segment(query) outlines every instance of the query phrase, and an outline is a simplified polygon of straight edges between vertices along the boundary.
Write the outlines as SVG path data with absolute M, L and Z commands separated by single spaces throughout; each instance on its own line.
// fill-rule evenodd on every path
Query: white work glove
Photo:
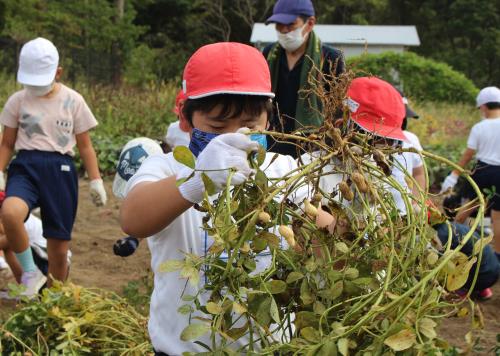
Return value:
M 259 144 L 250 140 L 249 136 L 242 134 L 242 128 L 236 133 L 223 134 L 213 139 L 199 155 L 196 161 L 194 176 L 179 186 L 179 190 L 182 196 L 187 200 L 193 203 L 198 203 L 202 201 L 205 188 L 201 175 L 202 171 L 211 179 L 215 186 L 215 193 L 220 192 L 226 186 L 231 167 L 236 171 L 233 175 L 230 184 L 237 185 L 244 183 L 253 171 L 250 167 L 247 158 L 249 152 L 258 150 Z M 187 178 L 193 173 L 192 169 L 186 168 L 178 173 L 177 179 Z
M 5 175 L 3 171 L 0 171 L 0 191 L 5 191 L 6 186 Z
M 107 200 L 107 196 L 102 179 L 95 179 L 90 181 L 90 193 L 92 201 L 96 206 L 103 206 L 106 204 Z
M 458 180 L 458 175 L 452 172 L 451 174 L 446 177 L 442 184 L 441 190 L 440 193 L 443 193 L 449 190 L 449 189 L 453 189 L 456 184 L 457 184 Z

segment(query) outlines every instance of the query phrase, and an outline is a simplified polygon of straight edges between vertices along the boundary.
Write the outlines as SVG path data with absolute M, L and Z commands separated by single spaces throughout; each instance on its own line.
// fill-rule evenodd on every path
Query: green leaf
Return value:
M 266 295 L 265 298 L 258 308 L 257 315 L 256 313 L 256 318 L 260 325 L 264 326 L 268 326 L 270 324 L 271 320 L 271 306 L 272 302 L 274 299 L 268 295 Z
M 300 298 L 305 306 L 313 303 L 314 301 L 314 299 L 309 288 L 309 285 L 307 279 L 303 279 L 301 284 L 300 291 Z
M 346 278 L 351 280 L 356 279 L 359 277 L 359 270 L 355 268 L 347 268 L 344 273 Z
M 176 187 L 178 187 L 190 179 L 194 176 L 194 170 L 188 177 L 184 178 L 183 178 L 176 180 Z
M 280 238 L 274 234 L 271 233 L 266 231 L 262 231 L 264 232 L 259 233 L 258 237 L 263 239 L 266 240 L 269 246 L 270 247 L 279 248 L 280 244 Z
M 287 277 L 286 282 L 287 284 L 291 284 L 303 278 L 304 276 L 302 273 L 294 271 L 292 271 Z
M 168 273 L 180 270 L 185 266 L 185 261 L 183 260 L 169 260 L 160 264 L 159 269 L 158 267 L 158 272 L 163 273 Z
M 236 340 L 244 336 L 248 328 L 248 323 L 246 323 L 243 327 L 230 329 L 226 333 L 231 339 Z
M 183 315 L 186 315 L 192 312 L 193 310 L 193 309 L 190 304 L 185 304 L 178 308 L 177 312 Z
M 268 241 L 258 236 L 254 238 L 251 243 L 252 250 L 256 253 L 258 253 L 266 249 L 268 245 Z
M 416 342 L 416 335 L 412 330 L 408 329 L 403 329 L 397 333 L 392 335 L 385 339 L 384 344 L 388 346 L 395 351 L 402 351 L 408 349 L 413 346 Z
M 323 345 L 320 350 L 316 353 L 316 356 L 336 356 L 337 354 L 337 347 L 334 340 L 327 340 Z
M 319 318 L 313 312 L 307 311 L 300 311 L 296 313 L 296 318 L 294 322 L 295 325 L 298 330 L 310 326 L 316 328 L 318 327 Z
M 213 302 L 208 302 L 205 307 L 210 314 L 217 315 L 222 313 L 223 311 L 222 307 L 217 304 Z
M 259 167 L 264 163 L 266 156 L 266 150 L 263 146 L 259 145 L 259 146 L 256 157 L 257 159 L 257 163 Z
M 233 302 L 232 308 L 233 306 L 233 311 L 238 314 L 242 314 L 247 312 L 247 308 L 244 306 L 236 302 Z
M 268 187 L 268 179 L 264 172 L 260 170 L 257 170 L 257 172 L 255 176 L 255 182 L 258 187 L 263 191 L 267 191 Z
M 273 280 L 265 283 L 266 287 L 266 290 L 270 292 L 272 294 L 277 294 L 281 293 L 285 291 L 287 287 L 287 285 L 284 281 L 278 280 Z
M 338 280 L 342 279 L 343 276 L 341 272 L 336 270 L 330 270 L 328 273 L 328 278 L 332 284 L 333 283 Z
M 203 172 L 202 171 L 201 177 L 205 187 L 205 189 L 208 195 L 210 196 L 216 193 L 217 192 L 216 187 L 212 180 Z
M 427 338 L 432 339 L 436 338 L 437 336 L 437 332 L 436 334 L 435 328 L 437 325 L 432 319 L 424 317 L 418 321 L 418 326 L 419 332 L 426 336 Z
M 189 265 L 183 267 L 180 274 L 182 278 L 186 278 L 189 279 L 189 283 L 193 286 L 197 286 L 200 278 L 199 271 L 191 265 Z
M 482 250 L 483 248 L 489 244 L 493 239 L 493 235 L 490 235 L 490 236 L 483 238 L 478 239 L 474 244 L 473 253 L 474 255 L 478 255 Z
M 280 319 L 278 307 L 276 302 L 273 297 L 271 302 L 270 309 L 270 315 L 274 322 L 278 324 L 280 323 Z
M 344 284 L 342 281 L 337 281 L 336 283 L 327 290 L 323 290 L 318 293 L 321 297 L 329 300 L 332 301 L 339 297 L 342 293 L 343 292 Z
M 250 272 L 254 271 L 256 267 L 256 263 L 255 260 L 251 259 L 246 259 L 243 264 L 244 267 Z
M 362 278 L 358 278 L 352 281 L 355 284 L 361 286 L 365 286 L 369 285 L 372 281 L 372 278 L 370 277 L 360 277 Z
M 302 329 L 301 329 L 300 333 L 303 338 L 310 342 L 316 343 L 320 340 L 320 336 L 318 331 L 315 328 L 311 327 L 307 327 Z
M 477 257 L 473 257 L 471 260 L 467 261 L 456 266 L 454 270 L 450 273 L 448 275 L 446 283 L 446 286 L 449 291 L 454 291 L 459 289 L 464 286 L 469 276 L 470 271 L 472 267 L 477 261 Z
M 180 336 L 181 340 L 184 341 L 190 341 L 199 337 L 210 331 L 210 327 L 208 325 L 204 324 L 190 324 L 183 330 Z
M 346 356 L 348 356 L 349 352 L 349 340 L 346 338 L 342 338 L 337 341 L 337 343 L 338 349 L 341 355 Z
M 177 161 L 192 169 L 195 169 L 195 158 L 193 154 L 188 147 L 184 146 L 176 146 L 173 151 L 173 155 L 176 160 Z
M 313 305 L 313 310 L 315 314 L 319 315 L 323 314 L 326 310 L 326 308 L 323 303 L 319 302 L 320 301 L 315 301 Z

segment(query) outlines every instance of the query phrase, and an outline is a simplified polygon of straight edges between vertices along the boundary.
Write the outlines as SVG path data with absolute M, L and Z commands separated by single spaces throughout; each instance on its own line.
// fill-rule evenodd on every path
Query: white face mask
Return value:
M 34 96 L 41 97 L 45 96 L 47 94 L 52 90 L 54 86 L 54 81 L 50 84 L 45 86 L 40 86 L 24 85 L 24 89 L 25 88 L 27 92 Z
M 304 26 L 284 34 L 278 31 L 277 30 L 278 41 L 283 48 L 287 51 L 292 52 L 298 49 L 304 42 L 306 38 L 302 34 L 303 30 L 307 24 L 304 24 Z

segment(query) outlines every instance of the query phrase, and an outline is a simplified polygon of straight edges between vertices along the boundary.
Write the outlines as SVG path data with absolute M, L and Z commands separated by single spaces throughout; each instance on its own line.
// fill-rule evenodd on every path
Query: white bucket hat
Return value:
M 46 39 L 40 37 L 26 43 L 22 48 L 20 54 L 19 67 L 17 75 L 18 82 L 25 85 L 38 86 L 45 86 L 50 84 L 54 81 L 56 73 L 58 67 L 59 57 L 57 49 L 52 42 Z
M 141 137 L 130 140 L 122 149 L 116 169 L 116 173 L 114 178 L 112 190 L 114 195 L 119 198 L 125 198 L 125 193 L 126 185 L 128 181 L 137 171 L 145 159 L 151 155 L 155 154 L 159 154 L 163 152 L 159 144 L 155 141 L 149 138 L 144 137 Z

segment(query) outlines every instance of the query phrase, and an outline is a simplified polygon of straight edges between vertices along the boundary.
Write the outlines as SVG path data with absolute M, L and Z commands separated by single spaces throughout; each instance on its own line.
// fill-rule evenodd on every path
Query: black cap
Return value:
M 404 105 L 405 105 L 406 113 L 406 118 L 410 118 L 419 119 L 419 115 L 409 107 L 407 99 L 402 91 L 396 87 L 394 88 L 399 92 L 402 97 Z

